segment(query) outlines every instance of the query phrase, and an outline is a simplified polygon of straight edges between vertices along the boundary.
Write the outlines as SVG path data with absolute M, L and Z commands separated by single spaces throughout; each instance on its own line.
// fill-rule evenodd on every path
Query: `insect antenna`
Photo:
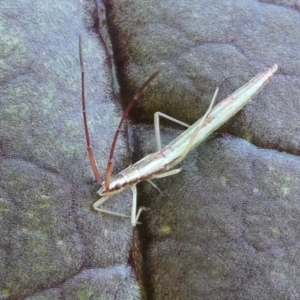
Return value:
M 110 182 L 112 168 L 113 162 L 113 158 L 119 133 L 120 133 L 123 122 L 127 119 L 130 110 L 135 103 L 146 88 L 150 83 L 159 73 L 159 71 L 157 71 L 151 75 L 144 83 L 142 86 L 134 96 L 127 106 L 120 121 L 119 125 L 115 133 L 111 148 L 108 162 L 106 170 L 105 180 L 105 184 L 106 190 L 109 190 L 109 186 Z
M 92 169 L 94 176 L 98 183 L 101 183 L 101 178 L 95 159 L 93 152 L 92 146 L 91 145 L 89 132 L 87 118 L 86 111 L 85 90 L 85 74 L 83 58 L 82 49 L 82 43 L 81 36 L 79 36 L 79 55 L 81 70 L 81 91 L 82 109 L 84 125 L 86 141 L 86 145 L 89 158 Z

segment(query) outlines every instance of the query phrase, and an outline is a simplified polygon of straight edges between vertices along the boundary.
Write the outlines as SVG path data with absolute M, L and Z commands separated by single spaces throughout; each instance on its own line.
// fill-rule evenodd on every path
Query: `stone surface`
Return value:
M 191 0 L 185 1 L 109 0 L 105 5 L 99 1 L 54 1 L 50 3 L 33 0 L 6 1 L 0 3 L 0 236 L 0 299 L 124 299 L 139 299 L 141 290 L 145 290 L 149 299 L 299 299 L 299 214 L 300 135 L 299 124 L 299 71 L 300 21 L 297 4 L 289 1 L 240 1 L 212 2 Z M 126 98 L 132 97 L 133 93 L 152 72 L 159 69 L 162 73 L 149 87 L 131 116 L 138 121 L 129 145 L 134 151 L 134 161 L 156 150 L 153 126 L 143 125 L 142 120 L 153 124 L 153 113 L 158 110 L 189 123 L 196 121 L 207 109 L 216 86 L 221 84 L 218 99 L 222 99 L 268 66 L 278 62 L 279 70 L 263 91 L 234 118 L 220 129 L 228 135 L 213 136 L 196 149 L 183 161 L 181 173 L 155 182 L 163 192 L 163 197 L 147 183 L 139 185 L 139 203 L 152 208 L 142 214 L 141 238 L 144 260 L 145 279 L 136 281 L 128 261 L 132 240 L 132 231 L 129 220 L 95 213 L 90 207 L 96 199 L 96 188 L 91 183 L 93 177 L 86 154 L 80 103 L 80 71 L 78 57 L 78 34 L 83 35 L 88 113 L 93 145 L 100 169 L 104 171 L 113 134 L 122 112 L 113 93 L 117 88 L 110 57 L 115 56 L 117 75 Z M 130 154 L 124 138 L 118 142 L 114 174 L 130 165 Z M 104 207 L 124 213 L 130 213 L 131 195 L 129 191 L 115 198 Z M 170 128 L 174 124 L 166 123 L 169 127 L 163 129 L 164 145 L 181 132 Z M 140 290 L 137 282 L 145 282 Z M 106 20 L 111 30 L 106 31 Z M 111 47 L 108 31 L 113 42 Z
M 54 294 L 61 299 L 71 299 L 64 295 L 76 290 L 63 284 L 67 279 L 71 287 L 79 277 L 82 283 L 77 286 L 76 293 L 84 295 L 87 290 L 96 295 L 118 294 L 120 298 L 133 299 L 139 298 L 137 285 L 127 263 L 132 240 L 132 230 L 129 220 L 95 213 L 91 207 L 96 198 L 96 188 L 92 184 L 93 177 L 86 152 L 81 109 L 80 70 L 78 55 L 78 36 L 82 33 L 86 75 L 87 108 L 92 139 L 97 161 L 101 171 L 105 168 L 112 137 L 122 112 L 120 105 L 115 102 L 112 87 L 112 76 L 104 46 L 91 31 L 92 23 L 91 15 L 87 13 L 87 2 L 83 5 L 78 1 L 57 1 L 45 2 L 24 0 L 16 2 L 2 1 L 0 5 L 1 32 L 0 95 L 0 236 L 0 299 L 20 299 L 27 296 L 31 297 L 38 292 L 44 293 L 44 299 L 55 299 Z M 121 137 L 118 146 L 115 169 L 121 169 L 130 163 L 127 147 Z M 113 201 L 106 207 L 129 214 L 131 201 L 130 196 L 125 194 L 117 201 Z M 120 279 L 112 281 L 108 289 L 99 293 L 99 286 L 115 273 Z M 107 268 L 120 268 L 110 272 L 108 277 Z

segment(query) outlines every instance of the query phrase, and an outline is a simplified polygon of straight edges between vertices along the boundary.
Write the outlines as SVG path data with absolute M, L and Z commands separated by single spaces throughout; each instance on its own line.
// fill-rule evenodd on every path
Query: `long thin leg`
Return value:
M 131 188 L 133 192 L 133 197 L 132 214 L 131 218 L 132 226 L 136 226 L 138 219 L 142 211 L 148 210 L 148 209 L 144 207 L 140 207 L 137 214 L 136 213 L 136 200 L 137 194 L 136 187 L 134 184 Z M 177 169 L 174 169 L 166 172 L 162 174 L 158 174 L 152 177 L 153 179 L 166 177 L 169 176 L 174 175 L 180 172 L 181 170 L 181 168 Z M 154 184 L 151 180 L 147 180 L 150 184 L 162 194 L 161 190 L 158 187 L 158 186 Z M 133 187 L 134 187 L 135 190 L 133 190 Z
M 93 209 L 100 212 L 106 213 L 108 214 L 117 216 L 130 218 L 131 217 L 124 214 L 114 212 L 102 209 L 103 208 L 100 208 L 103 203 L 111 197 L 103 197 L 97 201 L 93 204 Z
M 144 207 L 140 207 L 137 213 L 136 214 L 137 204 L 137 190 L 136 185 L 132 185 L 131 188 L 133 195 L 132 206 L 131 219 L 131 223 L 134 228 L 138 222 L 139 217 L 142 211 L 147 210 L 149 210 L 148 209 Z
M 137 213 L 136 214 L 137 206 L 137 192 L 136 185 L 132 185 L 131 188 L 133 196 L 132 201 L 132 205 L 131 216 L 130 216 L 123 214 L 110 211 L 100 208 L 106 200 L 107 200 L 111 197 L 103 197 L 97 201 L 93 204 L 93 209 L 100 212 L 122 217 L 131 218 L 131 223 L 134 228 L 138 223 L 138 219 L 140 215 L 143 210 L 148 210 L 144 207 L 140 207 Z
M 181 168 L 177 169 L 174 169 L 161 174 L 157 174 L 150 178 L 152 179 L 156 179 L 165 177 L 174 175 L 180 172 L 181 170 Z M 147 180 L 147 182 L 149 182 L 154 188 L 158 190 L 161 195 L 163 194 L 162 192 L 156 184 L 154 184 L 151 180 Z
M 161 151 L 161 143 L 160 130 L 160 126 L 159 117 L 163 117 L 176 123 L 186 127 L 190 127 L 191 126 L 187 124 L 174 118 L 160 112 L 156 112 L 154 115 L 154 120 L 155 132 L 157 147 L 157 151 Z M 214 94 L 213 98 L 207 111 L 202 119 L 202 121 L 198 126 L 199 129 L 195 131 L 195 132 L 192 136 L 187 146 L 187 149 L 184 154 L 183 157 L 185 157 L 190 150 L 192 144 L 197 135 L 199 130 L 200 129 L 205 119 L 211 110 L 216 98 L 219 88 L 220 87 L 217 87 Z
M 131 223 L 134 228 L 137 222 L 136 216 L 137 202 L 137 190 L 136 185 L 132 185 L 134 186 L 131 186 L 132 194 L 133 194 L 132 203 L 131 219 Z
M 164 173 L 153 175 L 155 176 L 151 177 L 156 179 L 170 176 L 174 175 L 180 172 L 181 170 L 181 168 L 177 169 L 175 169 L 168 171 Z
M 137 225 L 135 224 L 140 224 L 140 222 L 137 222 L 142 211 L 146 211 L 150 209 L 145 207 L 140 207 L 136 216 L 134 224 L 133 222 L 132 225 L 134 227 Z
M 190 127 L 191 126 L 187 124 L 174 118 L 169 116 L 165 114 L 160 112 L 156 112 L 154 115 L 154 122 L 155 132 L 157 147 L 157 151 L 160 151 L 161 149 L 161 145 L 160 130 L 160 126 L 159 117 L 163 117 L 169 120 L 186 127 Z
M 205 114 L 202 118 L 201 122 L 198 125 L 191 137 L 188 144 L 187 145 L 185 150 L 183 154 L 181 155 L 182 159 L 186 156 L 191 149 L 193 145 L 193 143 L 198 134 L 199 130 L 201 130 L 201 127 L 204 122 L 205 122 L 207 117 L 211 110 L 213 106 L 217 95 L 219 90 L 219 87 L 217 87 L 213 96 L 212 100 L 208 109 Z
M 162 192 L 157 185 L 152 182 L 151 180 L 147 180 L 147 182 L 151 184 L 155 189 L 159 191 L 160 194 L 164 194 Z

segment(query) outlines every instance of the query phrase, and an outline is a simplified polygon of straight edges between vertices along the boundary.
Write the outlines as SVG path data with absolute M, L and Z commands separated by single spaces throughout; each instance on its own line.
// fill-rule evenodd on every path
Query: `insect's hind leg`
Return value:
M 161 174 L 155 174 L 155 175 L 150 178 L 153 179 L 161 178 L 174 175 L 180 172 L 181 170 L 181 168 L 177 168 L 179 169 L 174 169 Z M 157 185 L 152 182 L 151 180 L 147 180 L 147 182 L 149 182 L 155 189 L 159 191 L 160 194 L 164 194 L 162 192 Z
M 132 226 L 135 227 L 138 223 L 139 225 L 138 220 L 140 215 L 142 211 L 148 210 L 147 208 L 143 207 L 141 207 L 139 208 L 137 213 L 136 214 L 137 204 L 137 190 L 136 185 L 132 185 L 131 188 L 133 195 L 132 204 L 131 221 Z
M 190 127 L 191 126 L 187 124 L 174 118 L 169 116 L 165 114 L 160 112 L 156 112 L 154 115 L 154 120 L 155 132 L 157 147 L 157 151 L 160 151 L 161 149 L 161 145 L 160 128 L 159 117 L 163 117 L 169 120 L 186 127 Z

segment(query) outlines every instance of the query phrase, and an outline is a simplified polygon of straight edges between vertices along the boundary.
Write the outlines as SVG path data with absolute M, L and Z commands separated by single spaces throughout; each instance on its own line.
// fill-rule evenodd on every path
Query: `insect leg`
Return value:
M 97 211 L 113 215 L 117 216 L 130 218 L 131 217 L 124 214 L 114 212 L 102 209 L 103 208 L 100 208 L 103 203 L 109 198 L 111 197 L 103 197 L 97 201 L 93 204 L 93 209 Z
M 163 117 L 169 120 L 179 124 L 188 128 L 191 126 L 187 124 L 174 118 L 169 116 L 165 114 L 160 112 L 156 112 L 154 115 L 154 120 L 155 132 L 157 147 L 157 151 L 160 151 L 161 149 L 161 143 L 160 132 L 160 128 L 159 117 Z
M 160 194 L 164 194 L 162 192 L 157 185 L 152 182 L 151 180 L 147 180 L 147 182 L 151 184 L 155 189 L 159 191 Z
M 183 159 L 188 153 L 191 149 L 193 145 L 193 143 L 198 134 L 201 129 L 202 124 L 204 123 L 208 115 L 212 109 L 213 106 L 217 95 L 219 90 L 219 87 L 217 87 L 214 94 L 211 102 L 209 107 L 204 116 L 203 116 L 201 121 L 196 128 L 189 141 L 187 145 L 185 150 L 181 156 L 182 158 L 180 159 Z
M 131 188 L 133 195 L 132 209 L 131 216 L 131 223 L 134 228 L 138 222 L 139 217 L 142 211 L 148 210 L 148 209 L 144 207 L 140 207 L 138 210 L 137 214 L 136 212 L 137 206 L 137 190 L 136 185 L 132 185 Z
M 161 178 L 174 175 L 180 172 L 181 170 L 181 168 L 177 168 L 179 169 L 174 169 L 161 174 L 157 174 L 152 177 L 153 178 Z

